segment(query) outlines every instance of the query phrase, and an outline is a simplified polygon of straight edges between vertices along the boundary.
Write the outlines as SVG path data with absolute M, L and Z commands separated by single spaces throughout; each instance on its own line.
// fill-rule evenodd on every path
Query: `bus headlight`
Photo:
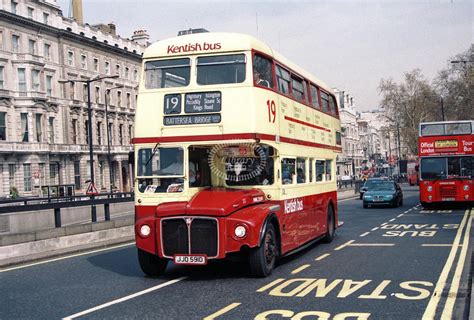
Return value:
M 244 238 L 246 236 L 247 232 L 246 228 L 243 225 L 239 225 L 235 227 L 234 232 L 235 236 L 240 239 Z
M 431 192 L 433 188 L 432 186 L 428 186 L 427 189 L 428 192 Z
M 432 200 L 432 196 L 430 196 L 432 195 L 428 196 L 428 200 L 431 201 Z
M 465 191 L 469 191 L 469 186 L 468 185 L 464 185 L 463 190 Z
M 144 225 L 141 226 L 139 231 L 141 236 L 146 237 L 150 235 L 151 231 L 151 229 L 149 225 L 144 224 Z
M 469 195 L 465 195 L 464 197 L 466 201 L 467 200 L 469 199 Z

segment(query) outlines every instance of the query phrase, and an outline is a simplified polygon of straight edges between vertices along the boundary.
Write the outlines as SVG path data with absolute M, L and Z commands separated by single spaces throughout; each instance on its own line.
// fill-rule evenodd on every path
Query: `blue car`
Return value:
M 382 205 L 389 205 L 393 207 L 397 207 L 403 204 L 403 195 L 402 191 L 400 187 L 396 182 L 392 181 L 380 181 L 364 193 L 363 198 L 363 207 L 368 208 L 369 206 Z

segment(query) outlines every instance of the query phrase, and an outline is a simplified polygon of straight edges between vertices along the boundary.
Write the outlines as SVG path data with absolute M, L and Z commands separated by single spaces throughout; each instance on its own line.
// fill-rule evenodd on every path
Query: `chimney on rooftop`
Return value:
M 148 46 L 149 44 L 149 35 L 148 35 L 146 30 L 135 30 L 131 38 L 131 40 L 135 42 L 140 45 L 144 46 Z
M 82 0 L 72 0 L 72 7 L 73 19 L 78 22 L 78 23 L 83 24 L 83 15 Z

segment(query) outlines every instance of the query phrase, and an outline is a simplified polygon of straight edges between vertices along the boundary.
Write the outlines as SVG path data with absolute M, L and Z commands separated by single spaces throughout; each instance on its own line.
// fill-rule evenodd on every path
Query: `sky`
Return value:
M 330 86 L 351 93 L 358 111 L 378 109 L 381 98 L 377 89 L 381 79 L 392 79 L 398 82 L 403 81 L 403 74 L 418 67 L 429 80 L 434 79 L 440 70 L 447 68 L 452 57 L 469 49 L 473 42 L 474 34 L 474 8 L 471 0 L 415 0 L 299 1 L 236 1 L 216 0 L 212 1 L 108 0 L 83 0 L 84 21 L 90 24 L 115 22 L 117 33 L 124 38 L 130 38 L 135 30 L 146 29 L 152 42 L 176 36 L 178 31 L 190 28 L 205 28 L 210 31 L 244 33 L 254 36 L 267 43 L 274 49 Z M 70 14 L 70 0 L 57 0 L 65 17 Z

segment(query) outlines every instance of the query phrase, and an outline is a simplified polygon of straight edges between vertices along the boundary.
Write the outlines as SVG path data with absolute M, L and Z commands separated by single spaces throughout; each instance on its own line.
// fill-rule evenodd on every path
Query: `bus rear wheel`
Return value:
M 266 227 L 262 241 L 259 247 L 252 249 L 249 254 L 249 258 L 250 270 L 252 275 L 258 277 L 265 277 L 269 276 L 272 272 L 274 268 L 276 260 L 277 254 L 277 241 L 275 229 L 273 224 L 269 223 Z
M 335 236 L 335 218 L 334 209 L 332 205 L 329 205 L 327 211 L 327 231 L 325 236 L 323 240 L 324 242 L 328 243 L 332 242 Z
M 149 253 L 138 248 L 138 258 L 140 266 L 143 272 L 147 275 L 153 277 L 158 276 L 163 274 L 168 264 L 168 260 Z

